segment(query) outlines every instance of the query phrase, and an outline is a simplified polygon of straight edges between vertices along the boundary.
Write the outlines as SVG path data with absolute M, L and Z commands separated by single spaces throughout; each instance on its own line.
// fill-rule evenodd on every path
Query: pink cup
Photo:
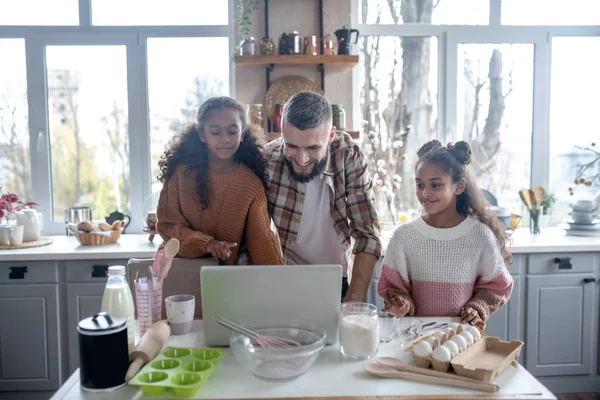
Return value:
M 172 334 L 177 335 L 186 334 L 190 332 L 193 323 L 195 311 L 195 297 L 192 295 L 182 294 L 184 295 L 176 295 L 170 296 L 165 299 L 166 311 L 167 318 L 170 324 Z

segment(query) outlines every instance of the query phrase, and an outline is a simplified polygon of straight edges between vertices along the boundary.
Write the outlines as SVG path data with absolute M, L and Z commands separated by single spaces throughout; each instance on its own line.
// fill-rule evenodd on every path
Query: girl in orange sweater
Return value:
M 198 110 L 197 122 L 185 127 L 179 135 L 175 136 L 159 162 L 161 172 L 158 178 L 163 184 L 157 209 L 157 231 L 165 241 L 176 237 L 181 243 L 179 256 L 186 258 L 197 258 L 210 253 L 221 260 L 221 264 L 234 265 L 238 259 L 239 244 L 245 241 L 253 263 L 259 265 L 279 265 L 284 264 L 278 239 L 270 228 L 270 219 L 267 209 L 266 191 L 268 176 L 262 151 L 247 126 L 245 112 L 238 102 L 228 97 L 213 97 L 204 102 Z

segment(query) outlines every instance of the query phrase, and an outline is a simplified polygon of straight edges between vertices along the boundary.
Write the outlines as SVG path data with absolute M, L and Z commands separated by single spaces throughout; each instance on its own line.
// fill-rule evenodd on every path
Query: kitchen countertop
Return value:
M 324 349 L 314 365 L 302 376 L 292 381 L 279 383 L 263 381 L 242 370 L 231 350 L 228 350 L 215 371 L 193 398 L 231 399 L 249 398 L 253 399 L 264 398 L 276 399 L 291 398 L 302 399 L 319 397 L 339 400 L 359 397 L 373 399 L 403 399 L 410 398 L 435 399 L 451 398 L 469 399 L 492 398 L 513 399 L 556 399 L 556 397 L 519 364 L 508 366 L 493 382 L 500 386 L 500 391 L 496 393 L 487 393 L 466 389 L 391 379 L 383 379 L 371 376 L 362 370 L 364 361 L 351 361 L 340 354 L 338 345 L 331 345 Z M 127 386 L 108 393 L 91 393 L 80 390 L 79 370 L 76 370 L 50 400 L 139 399 L 144 398 L 138 386 Z M 167 346 L 190 347 L 200 347 L 204 346 L 202 326 L 202 321 L 194 321 L 192 332 L 185 335 L 170 337 Z M 409 363 L 413 360 L 411 355 L 401 350 L 398 338 L 389 343 L 381 345 L 377 356 L 391 356 L 400 358 Z M 452 318 L 435 318 L 436 321 L 443 322 Z M 168 393 L 161 396 L 147 398 L 167 398 Z
M 117 243 L 103 246 L 81 246 L 74 236 L 50 236 L 54 242 L 50 245 L 33 248 L 10 250 L 0 250 L 0 261 L 84 260 L 143 258 L 152 258 L 162 239 L 157 235 L 152 243 L 148 239 L 148 234 L 126 234 L 121 236 Z M 592 237 L 578 237 L 565 235 L 564 230 L 557 228 L 546 228 L 541 235 L 530 235 L 527 229 L 519 229 L 515 231 L 509 243 L 511 252 L 515 254 L 524 253 L 574 252 L 600 252 L 600 236 Z M 386 227 L 382 232 L 381 239 L 384 251 L 396 227 Z

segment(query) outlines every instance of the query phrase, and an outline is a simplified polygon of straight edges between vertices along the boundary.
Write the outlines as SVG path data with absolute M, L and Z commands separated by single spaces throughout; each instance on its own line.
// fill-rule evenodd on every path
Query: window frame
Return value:
M 501 25 L 501 0 L 490 0 L 490 10 L 489 25 L 448 25 L 410 24 L 359 24 L 358 13 L 361 0 L 352 0 L 352 26 L 356 26 L 362 36 L 398 36 L 405 37 L 416 36 L 425 37 L 438 36 L 438 113 L 437 138 L 443 142 L 452 141 L 456 129 L 458 44 L 471 43 L 530 43 L 534 45 L 534 65 L 532 134 L 531 153 L 531 187 L 541 186 L 548 189 L 550 181 L 550 99 L 552 38 L 557 37 L 600 37 L 600 26 L 527 26 Z M 353 96 L 360 98 L 359 77 L 355 72 Z M 356 125 L 361 117 L 358 106 L 354 111 Z
M 147 50 L 147 39 L 158 37 L 227 37 L 229 44 L 229 54 L 233 54 L 235 47 L 235 0 L 228 0 L 228 25 L 178 26 L 92 26 L 91 0 L 79 0 L 79 26 L 0 26 L 0 38 L 20 38 L 25 40 L 26 71 L 28 100 L 31 176 L 33 200 L 39 204 L 38 209 L 43 215 L 43 234 L 49 235 L 65 234 L 64 221 L 53 220 L 52 199 L 52 179 L 46 85 L 45 45 L 126 45 L 127 71 L 127 82 L 129 125 L 129 161 L 131 196 L 131 210 L 138 210 L 132 218 L 128 233 L 141 233 L 144 225 L 145 212 L 151 211 L 151 172 Z M 235 98 L 235 68 L 229 68 L 229 95 Z M 105 216 L 94 215 L 95 220 Z

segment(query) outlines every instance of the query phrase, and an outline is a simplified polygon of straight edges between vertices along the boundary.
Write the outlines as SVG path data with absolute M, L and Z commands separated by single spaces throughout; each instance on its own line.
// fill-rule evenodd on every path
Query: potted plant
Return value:
M 0 196 L 0 224 L 6 225 L 15 219 L 15 213 L 27 208 L 32 208 L 38 205 L 34 202 L 27 202 L 25 203 L 20 200 L 17 194 L 13 193 L 7 193 Z
M 239 0 L 237 11 L 237 16 L 236 21 L 238 28 L 240 43 L 236 48 L 235 53 L 238 54 L 240 46 L 243 41 L 244 37 L 248 36 L 250 31 L 251 21 L 252 15 L 254 11 L 258 10 L 260 0 Z

